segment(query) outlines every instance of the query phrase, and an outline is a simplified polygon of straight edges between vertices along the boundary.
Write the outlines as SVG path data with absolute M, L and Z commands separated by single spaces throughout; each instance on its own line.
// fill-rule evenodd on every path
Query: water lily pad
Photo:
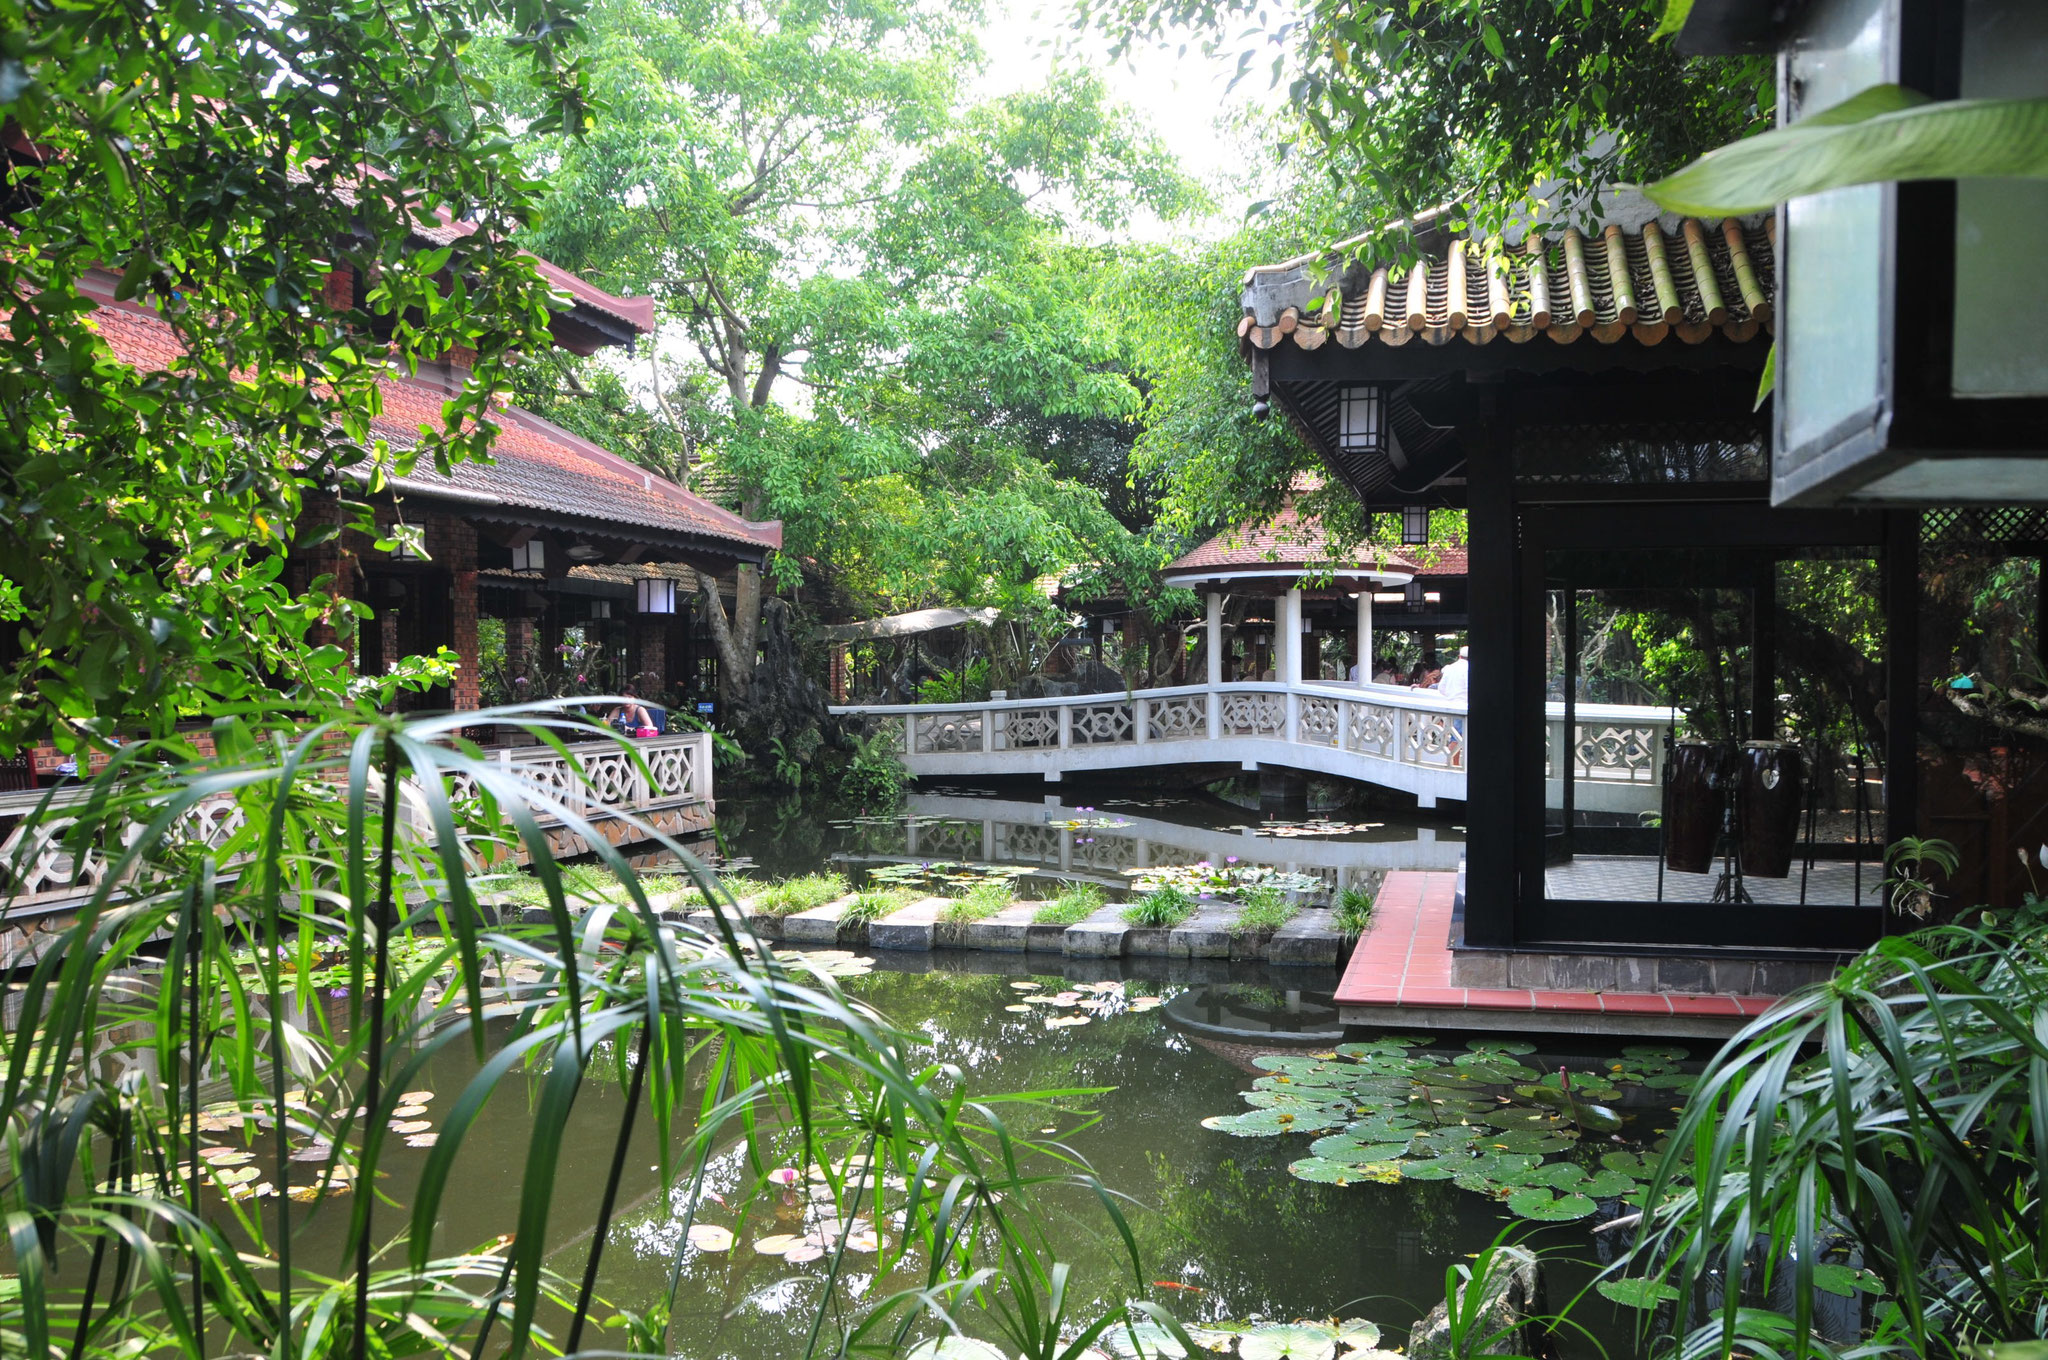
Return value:
M 1376 1323 L 1363 1319 L 1340 1319 L 1336 1325 L 1338 1345 L 1348 1350 L 1369 1350 L 1377 1347 L 1381 1337 L 1381 1330 Z
M 1841 1297 L 1851 1297 L 1855 1292 L 1878 1293 L 1882 1291 L 1881 1282 L 1875 1272 L 1868 1269 L 1857 1269 L 1841 1263 L 1821 1262 L 1814 1266 L 1814 1285 L 1818 1290 Z
M 801 1236 L 793 1234 L 775 1234 L 760 1238 L 754 1244 L 754 1250 L 759 1254 L 775 1256 L 782 1256 L 795 1247 L 803 1240 Z
M 794 1186 L 803 1176 L 797 1169 L 784 1167 L 772 1170 L 768 1173 L 766 1178 L 769 1183 L 784 1186 Z
M 1697 1085 L 1698 1077 L 1693 1074 L 1678 1072 L 1656 1074 L 1647 1078 L 1642 1084 L 1653 1089 L 1671 1091 L 1680 1093 L 1689 1092 Z
M 1536 1167 L 1527 1172 L 1520 1180 L 1523 1185 L 1544 1186 L 1563 1191 L 1576 1190 L 1588 1181 L 1586 1169 L 1571 1162 L 1558 1162 Z
M 1451 1156 L 1405 1160 L 1399 1163 L 1404 1178 L 1416 1180 L 1447 1180 L 1469 1167 L 1471 1158 L 1462 1154 Z
M 733 1235 L 730 1229 L 715 1224 L 692 1224 L 687 1236 L 691 1245 L 701 1251 L 712 1253 L 721 1253 L 730 1250 L 733 1244 Z
M 404 1134 L 415 1134 L 425 1132 L 431 1128 L 431 1122 L 426 1120 L 394 1120 L 389 1126 L 393 1132 Z
M 1114 1354 L 1127 1360 L 1180 1360 L 1187 1355 L 1186 1347 L 1164 1326 L 1152 1321 L 1136 1321 L 1108 1327 L 1101 1335 L 1102 1340 Z
M 1027 1014 L 1032 1013 L 1032 1009 L 1029 1005 L 1023 1004 L 1006 1005 L 1003 1010 L 1014 1013 L 1023 1013 Z
M 1607 1106 L 1596 1104 L 1576 1104 L 1571 1112 L 1577 1124 L 1586 1132 L 1603 1134 L 1617 1132 L 1623 1127 L 1624 1119 L 1619 1112 Z
M 1389 1142 L 1399 1140 L 1405 1143 L 1421 1126 L 1418 1121 L 1401 1115 L 1372 1115 L 1347 1124 L 1345 1128 L 1346 1134 L 1362 1142 Z
M 1412 1154 L 1418 1157 L 1440 1156 L 1469 1149 L 1483 1132 L 1468 1125 L 1450 1125 L 1418 1131 L 1411 1139 L 1408 1145 Z
M 1689 1050 L 1675 1047 L 1648 1045 L 1628 1046 L 1622 1050 L 1623 1057 L 1631 1059 L 1670 1062 L 1684 1061 L 1689 1055 Z
M 1621 1150 L 1606 1152 L 1600 1157 L 1600 1164 L 1605 1169 L 1618 1172 L 1639 1180 L 1647 1180 L 1653 1172 L 1655 1164 L 1652 1160 L 1637 1152 Z
M 436 1145 L 438 1138 L 438 1132 L 424 1132 L 406 1136 L 405 1142 L 408 1147 L 417 1148 L 430 1148 Z
M 1134 1012 L 1145 1012 L 1165 1004 L 1165 999 L 1157 996 L 1142 996 L 1130 999 L 1129 1009 Z
M 1263 1325 L 1245 1334 L 1239 1342 L 1239 1360 L 1333 1360 L 1337 1344 L 1337 1330 L 1324 1324 L 1302 1323 Z
M 434 1098 L 434 1092 L 421 1090 L 402 1093 L 400 1097 L 401 1102 L 407 1105 L 426 1104 Z
M 426 1114 L 427 1111 L 425 1105 L 406 1104 L 393 1109 L 391 1114 L 394 1119 L 414 1119 Z
M 1536 1051 L 1536 1046 L 1532 1043 L 1516 1040 L 1475 1039 L 1467 1042 L 1467 1049 L 1477 1053 L 1495 1053 L 1515 1055 L 1527 1055 Z
M 1595 1198 L 1626 1198 L 1639 1194 L 1643 1187 L 1639 1181 L 1623 1172 L 1603 1168 L 1594 1174 L 1582 1185 L 1578 1187 L 1579 1192 Z
M 818 1242 L 806 1238 L 783 1253 L 783 1259 L 790 1264 L 803 1264 L 820 1259 L 826 1254 L 826 1247 Z
M 1044 1025 L 1047 1030 L 1084 1025 L 1090 1022 L 1090 1016 L 1055 1016 L 1046 1018 Z
M 1341 1116 L 1326 1110 L 1255 1110 L 1235 1115 L 1209 1117 L 1201 1121 L 1204 1127 L 1238 1136 L 1271 1136 L 1288 1132 L 1319 1133 L 1337 1127 L 1343 1122 Z
M 1480 1150 L 1528 1154 L 1546 1154 L 1568 1150 L 1575 1145 L 1575 1140 L 1560 1133 L 1512 1128 L 1489 1134 L 1479 1140 Z
M 1243 1098 L 1248 1106 L 1258 1109 L 1327 1109 L 1342 1113 L 1349 1109 L 1326 1099 L 1327 1093 L 1321 1091 L 1280 1089 L 1276 1090 L 1256 1090 L 1244 1093 Z
M 1317 1157 L 1354 1166 L 1392 1161 L 1404 1155 L 1409 1147 L 1408 1142 L 1368 1142 L 1358 1139 L 1345 1132 L 1316 1140 L 1309 1150 Z
M 1558 1222 L 1571 1221 L 1592 1215 L 1597 1209 L 1596 1201 L 1577 1193 L 1560 1195 L 1543 1186 L 1528 1186 L 1515 1191 L 1508 1197 L 1507 1208 L 1518 1216 L 1540 1222 Z
M 1010 988 L 1022 992 L 1029 992 L 1041 990 L 1041 984 L 1033 981 L 1016 980 L 1009 983 Z
M 1637 1277 L 1598 1281 L 1596 1288 L 1603 1296 L 1624 1307 L 1646 1310 L 1654 1309 L 1659 1303 L 1677 1300 L 1679 1292 L 1675 1287 L 1658 1281 Z
M 1369 1182 L 1385 1184 L 1398 1182 L 1402 1177 L 1398 1165 L 1390 1161 L 1386 1162 L 1360 1164 L 1336 1161 L 1320 1157 L 1311 1157 L 1291 1163 L 1288 1171 L 1298 1179 L 1310 1182 L 1343 1186 Z

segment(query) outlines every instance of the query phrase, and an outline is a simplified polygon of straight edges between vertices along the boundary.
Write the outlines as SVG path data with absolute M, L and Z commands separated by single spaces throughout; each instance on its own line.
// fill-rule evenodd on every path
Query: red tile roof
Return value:
M 1203 569 L 1233 569 L 1252 570 L 1325 565 L 1332 562 L 1331 550 L 1318 518 L 1302 519 L 1291 503 L 1265 523 L 1226 530 L 1170 563 L 1166 570 L 1171 574 Z M 1389 570 L 1405 572 L 1415 569 L 1401 557 L 1382 548 L 1361 553 L 1356 551 L 1346 556 L 1347 563 L 1378 560 Z
M 429 498 L 447 491 L 470 512 L 489 518 L 490 507 L 534 511 L 634 531 L 705 540 L 705 548 L 755 561 L 782 544 L 780 522 L 752 523 L 520 408 L 504 406 L 496 412 L 499 432 L 492 446 L 492 463 L 460 463 L 448 479 L 425 465 L 398 484 L 402 492 Z M 172 329 L 155 314 L 127 304 L 102 304 L 94 320 L 120 360 L 145 370 L 168 369 L 182 352 Z M 382 384 L 383 410 L 372 422 L 373 431 L 401 449 L 418 446 L 424 429 L 440 429 L 447 391 L 437 384 L 394 376 Z
M 1419 578 L 1464 577 L 1468 572 L 1469 547 L 1464 544 L 1432 544 L 1416 546 L 1406 554 L 1413 561 L 1415 575 Z

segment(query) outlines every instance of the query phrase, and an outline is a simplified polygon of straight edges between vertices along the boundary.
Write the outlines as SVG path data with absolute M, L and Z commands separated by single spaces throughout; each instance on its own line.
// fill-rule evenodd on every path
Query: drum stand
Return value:
M 1723 825 L 1721 834 L 1722 867 L 1709 900 L 1710 904 L 1753 904 L 1754 900 L 1744 884 L 1739 852 L 1739 838 L 1737 834 L 1735 796 L 1737 777 L 1732 751 L 1724 750 L 1719 768 L 1714 775 L 1714 783 L 1723 800 Z

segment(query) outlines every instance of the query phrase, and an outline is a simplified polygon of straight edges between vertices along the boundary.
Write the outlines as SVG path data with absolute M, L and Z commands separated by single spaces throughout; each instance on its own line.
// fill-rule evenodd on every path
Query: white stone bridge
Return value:
M 892 734 L 909 771 L 922 779 L 1033 776 L 1056 783 L 1069 774 L 1200 766 L 1255 770 L 1268 767 L 1340 777 L 1412 794 L 1423 808 L 1466 798 L 1465 704 L 1422 689 L 1334 682 L 1228 682 L 1038 700 L 1003 699 L 982 703 L 842 706 L 831 711 Z M 1664 737 L 1672 721 L 1670 709 L 1578 703 L 1569 736 L 1562 702 L 1549 705 L 1546 741 L 1551 805 L 1560 806 L 1565 768 L 1575 782 L 1574 805 L 1581 811 L 1638 814 L 1660 806 Z

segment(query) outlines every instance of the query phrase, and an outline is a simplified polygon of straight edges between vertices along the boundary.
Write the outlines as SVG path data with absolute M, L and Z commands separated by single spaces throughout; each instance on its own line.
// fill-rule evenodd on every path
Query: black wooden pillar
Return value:
M 1885 612 L 1885 666 L 1886 718 L 1884 740 L 1886 825 L 1887 844 L 1918 833 L 1917 726 L 1919 700 L 1920 528 L 1918 511 L 1892 511 L 1885 514 L 1882 566 Z
M 1476 387 L 1471 423 L 1460 421 L 1460 436 L 1468 453 L 1469 597 L 1470 675 L 1467 724 L 1467 858 L 1464 940 L 1472 946 L 1505 947 L 1514 943 L 1518 864 L 1515 792 L 1522 782 L 1527 742 L 1517 739 L 1516 671 L 1519 653 L 1518 548 L 1507 428 L 1496 388 Z M 1537 690 L 1537 728 L 1541 732 L 1541 690 Z

